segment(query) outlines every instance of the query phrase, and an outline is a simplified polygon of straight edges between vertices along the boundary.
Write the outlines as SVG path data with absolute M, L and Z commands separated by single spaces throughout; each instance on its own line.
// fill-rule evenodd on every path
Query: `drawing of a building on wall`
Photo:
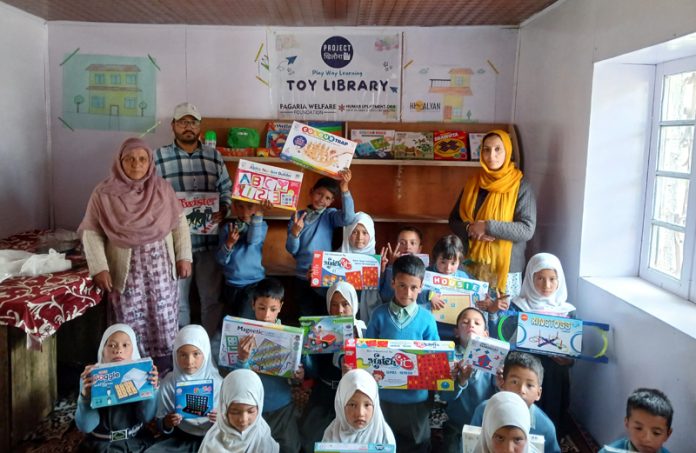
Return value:
M 114 117 L 127 116 L 142 116 L 146 107 L 142 103 L 142 91 L 138 86 L 140 69 L 137 65 L 127 64 L 90 64 L 86 69 L 89 73 L 89 84 L 86 88 L 88 92 L 88 114 L 105 115 Z
M 448 71 L 450 78 L 444 79 L 430 79 L 429 93 L 438 93 L 443 95 L 443 121 L 448 122 L 475 121 L 471 119 L 471 110 L 466 108 L 465 97 L 473 95 L 470 85 L 471 81 L 472 70 L 468 68 L 454 68 Z

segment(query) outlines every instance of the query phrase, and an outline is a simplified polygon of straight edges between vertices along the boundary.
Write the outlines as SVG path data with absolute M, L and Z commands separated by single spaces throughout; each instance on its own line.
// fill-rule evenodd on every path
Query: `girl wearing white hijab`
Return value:
M 363 212 L 358 212 L 355 216 L 353 223 L 343 228 L 343 242 L 339 251 L 345 253 L 367 254 L 374 255 L 376 252 L 375 244 L 376 246 L 374 222 L 371 217 Z M 367 324 L 374 309 L 382 303 L 378 288 L 374 289 L 361 290 L 358 294 L 360 303 L 357 312 L 361 320 Z
M 378 443 L 396 445 L 395 438 L 391 429 L 384 419 L 379 402 L 378 386 L 374 378 L 366 371 L 362 369 L 354 369 L 345 374 L 339 384 L 334 404 L 336 415 L 335 420 L 326 428 L 322 442 L 355 443 L 365 444 L 370 443 Z
M 126 361 L 137 360 L 141 358 L 135 333 L 131 327 L 125 324 L 114 324 L 106 329 L 101 339 L 98 351 L 98 360 L 96 364 L 86 366 L 81 376 L 80 389 L 75 417 L 76 425 L 80 431 L 88 433 L 80 448 L 84 451 L 97 452 L 119 451 L 142 452 L 152 443 L 142 426 L 154 418 L 157 405 L 157 395 L 153 398 L 141 401 L 94 409 L 90 407 L 92 380 L 91 371 L 96 365 Z M 157 370 L 154 364 L 149 379 L 156 389 L 158 385 Z M 112 440 L 117 432 L 119 440 Z
M 512 301 L 521 311 L 566 317 L 577 308 L 566 301 L 568 294 L 563 270 L 559 259 L 554 255 L 547 253 L 540 253 L 533 256 L 527 265 L 520 295 Z
M 512 392 L 502 391 L 490 398 L 484 411 L 481 435 L 474 449 L 474 453 L 497 453 L 501 452 L 528 453 L 537 453 L 538 451 L 529 441 L 529 434 L 531 422 L 530 411 L 523 399 L 518 395 Z
M 211 358 L 211 350 L 209 338 L 205 329 L 199 325 L 189 325 L 182 328 L 178 333 L 174 342 L 172 355 L 173 365 L 173 371 L 164 378 L 159 396 L 157 413 L 158 423 L 163 432 L 171 436 L 149 448 L 147 453 L 164 452 L 196 452 L 199 448 L 203 437 L 214 422 L 217 415 L 214 409 L 206 416 L 183 419 L 181 415 L 176 413 L 176 384 L 179 382 L 200 380 L 204 379 L 213 381 L 214 397 L 219 395 L 222 379 Z
M 338 313 L 332 313 L 332 305 L 338 304 L 340 305 L 342 301 L 334 302 L 334 295 L 337 293 L 341 295 L 343 299 L 349 303 L 352 310 L 350 314 L 354 320 L 355 333 L 357 337 L 362 338 L 363 331 L 367 329 L 365 322 L 357 319 L 359 304 L 357 293 L 354 287 L 348 282 L 339 281 L 334 283 L 328 290 L 326 299 L 327 311 L 330 315 L 339 316 L 337 315 L 346 316 L 350 315 L 338 308 Z
M 264 391 L 261 381 L 256 373 L 247 369 L 237 369 L 228 374 L 222 384 L 217 407 L 218 413 L 215 425 L 207 432 L 198 453 L 218 453 L 222 452 L 241 453 L 279 453 L 279 444 L 272 439 L 270 428 L 261 415 L 263 409 Z

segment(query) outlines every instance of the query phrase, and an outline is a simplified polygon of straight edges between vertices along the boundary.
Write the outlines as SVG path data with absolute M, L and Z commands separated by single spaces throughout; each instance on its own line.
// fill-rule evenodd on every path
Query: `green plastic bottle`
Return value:
M 204 145 L 212 148 L 215 149 L 217 145 L 217 141 L 216 132 L 211 130 L 209 130 L 205 132 L 204 139 Z

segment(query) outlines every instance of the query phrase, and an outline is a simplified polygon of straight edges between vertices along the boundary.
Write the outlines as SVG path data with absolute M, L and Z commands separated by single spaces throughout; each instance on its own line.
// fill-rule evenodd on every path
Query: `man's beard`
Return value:
M 177 134 L 176 138 L 179 142 L 184 144 L 189 145 L 197 143 L 198 139 L 198 137 L 195 133 L 191 132 L 183 132 L 185 133 Z M 189 135 L 190 133 L 190 137 L 189 139 Z

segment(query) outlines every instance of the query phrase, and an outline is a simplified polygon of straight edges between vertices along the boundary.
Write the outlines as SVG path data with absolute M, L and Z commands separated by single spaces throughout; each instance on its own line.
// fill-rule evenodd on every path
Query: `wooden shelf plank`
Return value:
M 455 166 L 466 167 L 480 167 L 479 161 L 452 161 L 430 160 L 396 160 L 386 159 L 382 160 L 376 159 L 353 159 L 350 165 L 397 166 L 401 165 L 406 166 L 444 166 L 451 167 Z M 275 157 L 245 157 L 223 156 L 223 160 L 227 162 L 237 162 L 241 159 L 257 162 L 271 164 L 291 164 L 291 162 Z
M 372 218 L 376 223 L 409 223 L 432 224 L 447 224 L 449 219 L 427 216 L 398 216 L 398 217 L 374 215 Z M 267 216 L 264 216 L 264 220 L 271 221 L 289 221 L 290 216 L 271 215 Z

